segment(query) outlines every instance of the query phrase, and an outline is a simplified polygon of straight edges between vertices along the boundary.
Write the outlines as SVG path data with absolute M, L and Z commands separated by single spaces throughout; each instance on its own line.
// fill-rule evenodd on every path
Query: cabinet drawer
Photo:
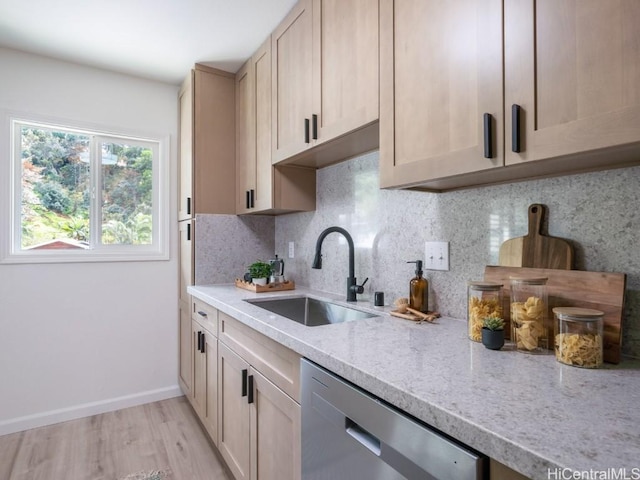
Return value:
M 238 321 L 223 312 L 219 312 L 220 329 L 218 338 L 243 358 L 278 387 L 299 403 L 300 399 L 300 355 Z
M 192 305 L 192 318 L 200 324 L 212 334 L 216 337 L 218 334 L 218 310 L 211 306 L 197 299 L 193 298 Z

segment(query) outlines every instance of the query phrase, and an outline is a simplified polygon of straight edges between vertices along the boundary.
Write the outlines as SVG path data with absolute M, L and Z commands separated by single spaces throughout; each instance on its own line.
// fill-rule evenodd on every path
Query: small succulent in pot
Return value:
M 505 322 L 502 318 L 495 316 L 490 316 L 483 319 L 483 328 L 486 328 L 492 331 L 504 330 Z
M 262 285 L 266 284 L 266 280 L 271 276 L 272 270 L 271 265 L 262 261 L 257 261 L 248 266 L 248 272 L 252 279 L 253 283 Z
M 500 350 L 504 344 L 504 328 L 505 324 L 504 319 L 496 316 L 490 316 L 492 317 L 487 317 L 483 320 L 482 337 L 482 343 L 486 348 L 494 350 Z

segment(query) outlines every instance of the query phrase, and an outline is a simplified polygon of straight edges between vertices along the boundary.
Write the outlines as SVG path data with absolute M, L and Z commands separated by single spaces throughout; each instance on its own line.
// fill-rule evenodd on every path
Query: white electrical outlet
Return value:
M 288 244 L 288 258 L 294 258 L 294 242 L 292 241 L 291 240 Z
M 428 270 L 434 270 L 449 271 L 449 242 L 426 242 L 425 247 L 425 257 L 424 268 Z

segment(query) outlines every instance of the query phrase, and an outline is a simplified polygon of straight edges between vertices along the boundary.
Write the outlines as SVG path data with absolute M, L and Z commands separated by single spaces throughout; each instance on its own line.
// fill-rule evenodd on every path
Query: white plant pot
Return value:
M 266 277 L 264 278 L 253 278 L 252 281 L 255 285 L 259 285 L 263 286 L 267 284 L 267 279 Z

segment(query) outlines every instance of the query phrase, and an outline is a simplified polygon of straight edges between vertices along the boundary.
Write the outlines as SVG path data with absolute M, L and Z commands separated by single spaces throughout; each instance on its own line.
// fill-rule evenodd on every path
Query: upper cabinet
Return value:
M 450 2 L 431 0 L 380 0 L 380 41 L 381 84 L 380 117 L 380 153 L 381 185 L 385 187 L 407 185 L 417 181 L 447 177 L 464 173 L 503 166 L 502 113 L 503 105 L 502 64 L 502 0 L 469 0 Z
M 272 111 L 271 90 L 271 42 L 269 38 L 236 74 L 236 93 L 237 123 L 236 130 L 237 178 L 236 213 L 240 214 L 251 213 L 272 214 L 299 211 L 310 211 L 315 209 L 315 169 L 291 166 L 276 167 L 272 165 L 272 140 L 271 117 Z
M 234 75 L 201 65 L 196 65 L 183 84 L 179 97 L 180 112 L 179 211 L 179 220 L 189 219 L 199 213 L 210 213 L 231 214 L 235 213 L 235 96 Z
M 531 1 L 505 1 L 505 122 L 508 141 L 506 147 L 506 164 L 511 165 L 619 146 L 640 141 L 640 2 L 619 0 L 600 1 L 530 0 Z M 573 166 L 580 168 L 583 161 L 588 168 L 590 159 L 578 157 L 572 161 Z M 519 148 L 511 138 L 520 135 Z M 614 154 L 607 162 L 616 162 Z M 517 110 L 519 106 L 519 129 Z
M 273 162 L 311 166 L 323 166 L 377 148 L 378 144 L 378 33 L 378 0 L 373 0 L 300 0 L 272 34 L 272 142 Z
M 430 0 L 380 0 L 381 50 L 380 160 L 381 186 L 386 187 L 414 187 L 435 191 L 637 163 L 640 138 L 640 57 L 637 52 L 640 41 L 640 3 L 627 1 L 515 0 L 469 0 L 453 2 Z

